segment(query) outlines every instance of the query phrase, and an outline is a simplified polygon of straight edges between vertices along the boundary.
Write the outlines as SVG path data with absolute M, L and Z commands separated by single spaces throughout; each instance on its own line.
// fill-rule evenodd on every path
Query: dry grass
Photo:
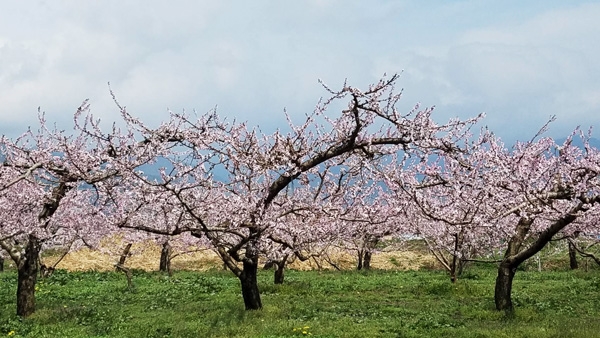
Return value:
M 102 271 L 113 270 L 115 265 L 119 260 L 121 254 L 109 254 L 84 248 L 79 250 L 70 252 L 58 263 L 57 268 L 72 271 L 86 271 L 91 270 Z M 209 250 L 204 250 L 180 255 L 173 258 L 171 262 L 172 269 L 177 270 L 196 270 L 201 271 L 221 267 L 222 263 L 217 254 Z M 138 243 L 133 245 L 130 254 L 127 258 L 125 264 L 128 268 L 149 271 L 157 271 L 159 267 L 160 255 L 160 247 L 153 243 Z M 51 255 L 42 259 L 46 265 L 51 265 L 56 262 L 59 256 Z
M 395 251 L 391 252 L 381 252 L 373 254 L 371 262 L 371 267 L 376 269 L 393 270 L 417 270 L 425 268 L 432 268 L 436 266 L 435 258 L 431 255 L 410 251 Z M 336 268 L 331 263 L 343 270 L 351 270 L 356 268 L 357 262 L 357 257 L 352 253 L 346 251 L 336 250 L 332 250 L 327 253 L 328 259 L 323 258 L 311 259 L 306 261 L 294 260 L 289 266 L 289 268 L 299 270 L 313 270 L 332 269 Z
M 415 270 L 436 268 L 437 264 L 433 256 L 423 252 L 406 250 L 408 251 L 379 252 L 373 255 L 371 263 L 372 268 L 390 270 Z M 70 252 L 60 261 L 56 268 L 72 271 L 85 271 L 90 270 L 103 271 L 112 270 L 119 259 L 120 254 L 110 254 L 85 248 L 76 251 Z M 327 252 L 327 257 L 312 258 L 306 261 L 294 260 L 289 263 L 289 268 L 297 270 L 329 270 L 334 269 L 334 265 L 343 270 L 356 269 L 356 258 L 354 254 L 336 249 Z M 178 255 L 172 259 L 171 266 L 173 270 L 190 270 L 201 271 L 223 267 L 222 262 L 217 254 L 210 249 Z M 133 245 L 125 264 L 128 268 L 150 271 L 157 271 L 160 259 L 160 247 L 153 243 L 139 243 Z M 53 266 L 59 255 L 50 255 L 43 258 L 44 264 Z M 109 245 L 116 245 L 114 242 Z

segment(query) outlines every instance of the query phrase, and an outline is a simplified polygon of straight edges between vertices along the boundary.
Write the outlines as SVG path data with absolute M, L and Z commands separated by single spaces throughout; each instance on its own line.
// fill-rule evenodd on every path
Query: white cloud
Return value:
M 600 74 L 600 68 L 595 57 L 600 51 L 600 46 L 592 43 L 600 33 L 600 25 L 596 19 L 600 14 L 600 4 L 589 4 L 578 7 L 545 12 L 518 25 L 507 27 L 496 27 L 474 30 L 466 33 L 448 52 L 448 76 L 464 97 L 481 104 L 494 107 L 489 120 L 497 121 L 499 128 L 508 129 L 516 122 L 530 127 L 537 122 L 540 126 L 551 115 L 557 115 L 559 121 L 552 128 L 558 133 L 566 133 L 577 124 L 595 124 L 600 106 L 594 96 L 600 89 L 600 84 L 595 80 Z M 513 118 L 505 118 L 507 114 Z
M 600 47 L 595 41 L 600 34 L 600 24 L 595 18 L 600 17 L 600 4 L 591 4 L 538 11 L 528 16 L 521 13 L 511 18 L 488 23 L 482 22 L 482 13 L 473 11 L 477 4 L 464 2 L 458 5 L 450 5 L 444 14 L 455 13 L 460 8 L 464 17 L 473 18 L 473 25 L 464 30 L 450 30 L 439 34 L 448 38 L 443 41 L 425 41 L 376 58 L 376 71 L 403 67 L 404 71 L 402 84 L 407 88 L 405 97 L 410 105 L 413 100 L 421 101 L 426 105 L 438 105 L 438 117 L 469 116 L 484 111 L 489 115 L 484 122 L 509 140 L 529 138 L 552 115 L 557 115 L 558 121 L 551 128 L 552 134 L 563 136 L 578 124 L 585 126 L 596 124 L 599 107 L 596 94 L 600 89 L 600 83 L 596 80 L 600 75 L 600 65 L 597 61 Z M 442 13 L 436 12 L 434 16 L 445 24 Z M 491 7 L 485 13 L 497 10 Z M 499 12 L 498 17 L 505 15 Z
M 555 133 L 567 133 L 571 123 L 586 125 L 597 121 L 600 66 L 596 60 L 600 50 L 596 40 L 600 33 L 600 5 L 556 2 L 529 4 L 513 1 L 494 4 L 475 1 L 444 2 L 310 0 L 306 2 L 238 1 L 120 1 L 86 2 L 70 0 L 61 2 L 10 3 L 0 24 L 0 132 L 35 122 L 37 105 L 47 111 L 49 120 L 66 121 L 84 98 L 91 98 L 93 112 L 108 122 L 118 116 L 105 83 L 110 82 L 120 101 L 135 114 L 154 123 L 163 119 L 167 108 L 177 111 L 196 109 L 202 113 L 218 105 L 220 113 L 259 124 L 267 130 L 286 125 L 282 112 L 284 107 L 297 118 L 312 110 L 319 97 L 326 94 L 316 81 L 320 78 L 335 88 L 347 78 L 351 85 L 365 86 L 383 74 L 405 71 L 397 86 L 406 88 L 400 109 L 408 110 L 417 102 L 438 106 L 438 120 L 455 116 L 468 117 L 487 110 L 489 123 L 502 136 L 528 138 L 552 113 L 567 121 Z

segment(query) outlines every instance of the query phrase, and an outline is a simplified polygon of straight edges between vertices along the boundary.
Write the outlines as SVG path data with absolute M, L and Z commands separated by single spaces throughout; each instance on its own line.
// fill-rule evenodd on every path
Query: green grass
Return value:
M 260 311 L 244 311 L 238 281 L 231 273 L 222 271 L 198 272 L 176 272 L 172 277 L 139 271 L 134 272 L 134 290 L 128 290 L 124 274 L 99 272 L 73 273 L 58 271 L 51 277 L 40 281 L 37 296 L 37 313 L 23 321 L 15 316 L 16 272 L 0 273 L 0 337 L 13 333 L 10 337 L 298 337 L 305 336 L 326 337 L 600 337 L 600 271 L 518 271 L 513 289 L 516 311 L 511 317 L 494 310 L 493 297 L 494 268 L 471 267 L 456 284 L 451 284 L 446 274 L 438 271 L 303 272 L 288 271 L 284 285 L 272 285 L 272 272 L 261 272 L 259 278 L 264 309 Z

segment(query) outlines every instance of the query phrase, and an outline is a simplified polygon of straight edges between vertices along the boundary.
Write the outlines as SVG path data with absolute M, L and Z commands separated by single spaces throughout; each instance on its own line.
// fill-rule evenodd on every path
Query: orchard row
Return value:
M 168 120 L 156 128 L 149 127 L 118 104 L 122 118 L 108 131 L 102 130 L 85 101 L 74 116 L 73 132 L 49 127 L 41 114 L 39 125 L 15 139 L 0 138 L 0 246 L 18 268 L 17 315 L 27 316 L 35 312 L 35 288 L 41 251 L 57 246 L 73 248 L 83 245 L 97 247 L 104 237 L 116 235 L 129 242 L 151 239 L 174 246 L 212 248 L 239 279 L 246 309 L 261 309 L 262 303 L 256 279 L 259 259 L 268 259 L 282 272 L 288 258 L 308 259 L 323 252 L 331 245 L 353 245 L 360 253 L 360 261 L 368 264 L 371 253 L 383 238 L 422 238 L 455 280 L 463 262 L 494 252 L 504 253 L 498 264 L 495 298 L 497 310 L 512 310 L 511 287 L 518 266 L 541 250 L 551 239 L 598 235 L 600 153 L 588 143 L 590 135 L 577 130 L 561 145 L 543 135 L 547 125 L 530 141 L 507 147 L 490 130 L 475 128 L 483 116 L 439 124 L 432 119 L 433 109 L 416 107 L 408 113 L 399 113 L 396 106 L 401 94 L 393 88 L 398 76 L 384 78 L 364 90 L 346 85 L 339 91 L 324 87 L 330 93 L 300 125 L 289 122 L 289 131 L 267 134 L 236 121 L 229 121 L 212 112 L 199 116 L 171 113 Z M 341 101 L 348 105 L 336 114 L 327 109 Z M 584 148 L 572 145 L 573 137 L 583 140 Z

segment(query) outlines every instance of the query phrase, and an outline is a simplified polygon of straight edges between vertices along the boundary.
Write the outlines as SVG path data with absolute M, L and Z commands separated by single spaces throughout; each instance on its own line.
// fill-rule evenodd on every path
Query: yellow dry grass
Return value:
M 436 268 L 437 264 L 434 257 L 430 254 L 417 251 L 395 251 L 391 252 L 382 252 L 374 254 L 371 261 L 371 267 L 376 269 L 395 270 L 416 270 L 424 268 Z M 101 271 L 113 270 L 120 257 L 120 254 L 109 254 L 84 248 L 76 251 L 69 252 L 58 264 L 56 268 L 71 271 L 86 271 L 90 270 Z M 323 257 L 312 258 L 306 261 L 293 260 L 289 263 L 288 268 L 298 270 L 334 269 L 333 264 L 343 270 L 356 269 L 356 256 L 349 252 L 334 249 L 327 252 L 327 259 Z M 189 270 L 202 271 L 217 268 L 222 268 L 223 264 L 218 255 L 210 249 L 178 255 L 172 259 L 171 266 L 173 270 Z M 136 243 L 132 246 L 131 253 L 126 259 L 125 266 L 132 269 L 139 269 L 147 271 L 158 271 L 160 256 L 160 247 L 153 243 Z M 58 258 L 57 254 L 42 258 L 45 265 L 53 265 Z
M 114 270 L 116 264 L 119 260 L 121 254 L 110 254 L 85 248 L 79 250 L 70 252 L 60 261 L 56 268 L 71 271 L 87 271 L 89 270 L 102 271 Z M 132 269 L 138 269 L 148 271 L 157 271 L 159 267 L 160 255 L 160 247 L 153 243 L 136 243 L 132 247 L 130 253 L 126 259 L 125 266 Z M 213 268 L 217 268 L 222 266 L 221 261 L 217 254 L 209 250 L 188 253 L 174 257 L 171 262 L 171 266 L 173 270 L 207 270 Z M 42 259 L 45 265 L 53 265 L 59 257 L 55 255 L 51 255 Z
M 374 253 L 371 260 L 371 267 L 375 269 L 392 270 L 418 270 L 424 268 L 432 268 L 436 267 L 436 263 L 435 259 L 432 255 L 409 251 L 394 251 L 392 252 L 384 252 Z M 343 270 L 351 270 L 356 268 L 357 263 L 357 259 L 356 255 L 350 252 L 336 250 L 332 250 L 327 253 L 328 259 L 322 257 L 305 261 L 294 260 L 289 264 L 289 268 L 299 270 L 332 269 L 336 269 L 331 263 Z

